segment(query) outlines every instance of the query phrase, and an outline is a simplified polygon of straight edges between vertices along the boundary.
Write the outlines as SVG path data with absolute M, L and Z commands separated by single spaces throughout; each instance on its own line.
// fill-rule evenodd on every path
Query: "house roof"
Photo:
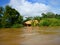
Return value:
M 26 21 L 25 24 L 31 24 L 33 22 L 38 23 L 38 21 L 36 20 L 28 20 L 30 21 Z

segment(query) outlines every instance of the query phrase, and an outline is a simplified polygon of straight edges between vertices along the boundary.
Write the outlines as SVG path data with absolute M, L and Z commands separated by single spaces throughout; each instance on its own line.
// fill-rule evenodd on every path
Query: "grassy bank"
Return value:
M 40 21 L 38 24 L 38 26 L 60 26 L 60 20 L 55 18 L 45 18 L 41 20 Z

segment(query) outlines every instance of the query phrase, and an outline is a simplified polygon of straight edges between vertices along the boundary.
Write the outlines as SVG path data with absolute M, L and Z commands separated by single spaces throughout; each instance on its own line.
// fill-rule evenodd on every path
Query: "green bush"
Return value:
M 55 18 L 44 18 L 46 19 L 42 19 L 39 23 L 39 26 L 60 26 L 60 20 Z
M 51 23 L 47 20 L 41 20 L 39 24 L 37 25 L 42 26 L 49 26 L 50 24 Z
M 51 19 L 51 23 L 50 26 L 60 26 L 60 20 L 58 19 Z
M 11 27 L 14 28 L 20 28 L 24 26 L 21 24 L 15 24 Z

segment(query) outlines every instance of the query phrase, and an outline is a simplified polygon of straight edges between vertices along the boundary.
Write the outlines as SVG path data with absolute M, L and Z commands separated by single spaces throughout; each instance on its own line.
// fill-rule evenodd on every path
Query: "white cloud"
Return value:
M 21 15 L 26 16 L 37 16 L 41 15 L 42 12 L 46 12 L 50 10 L 50 7 L 42 3 L 32 3 L 25 0 L 10 0 L 9 6 L 10 5 L 21 13 Z

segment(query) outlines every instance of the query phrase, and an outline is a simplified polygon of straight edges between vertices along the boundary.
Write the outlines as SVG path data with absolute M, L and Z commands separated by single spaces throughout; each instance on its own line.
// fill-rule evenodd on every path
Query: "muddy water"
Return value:
M 1 29 L 0 30 L 0 45 L 60 45 L 60 27 L 25 27 L 23 28 L 9 28 L 5 29 L 7 28 Z

